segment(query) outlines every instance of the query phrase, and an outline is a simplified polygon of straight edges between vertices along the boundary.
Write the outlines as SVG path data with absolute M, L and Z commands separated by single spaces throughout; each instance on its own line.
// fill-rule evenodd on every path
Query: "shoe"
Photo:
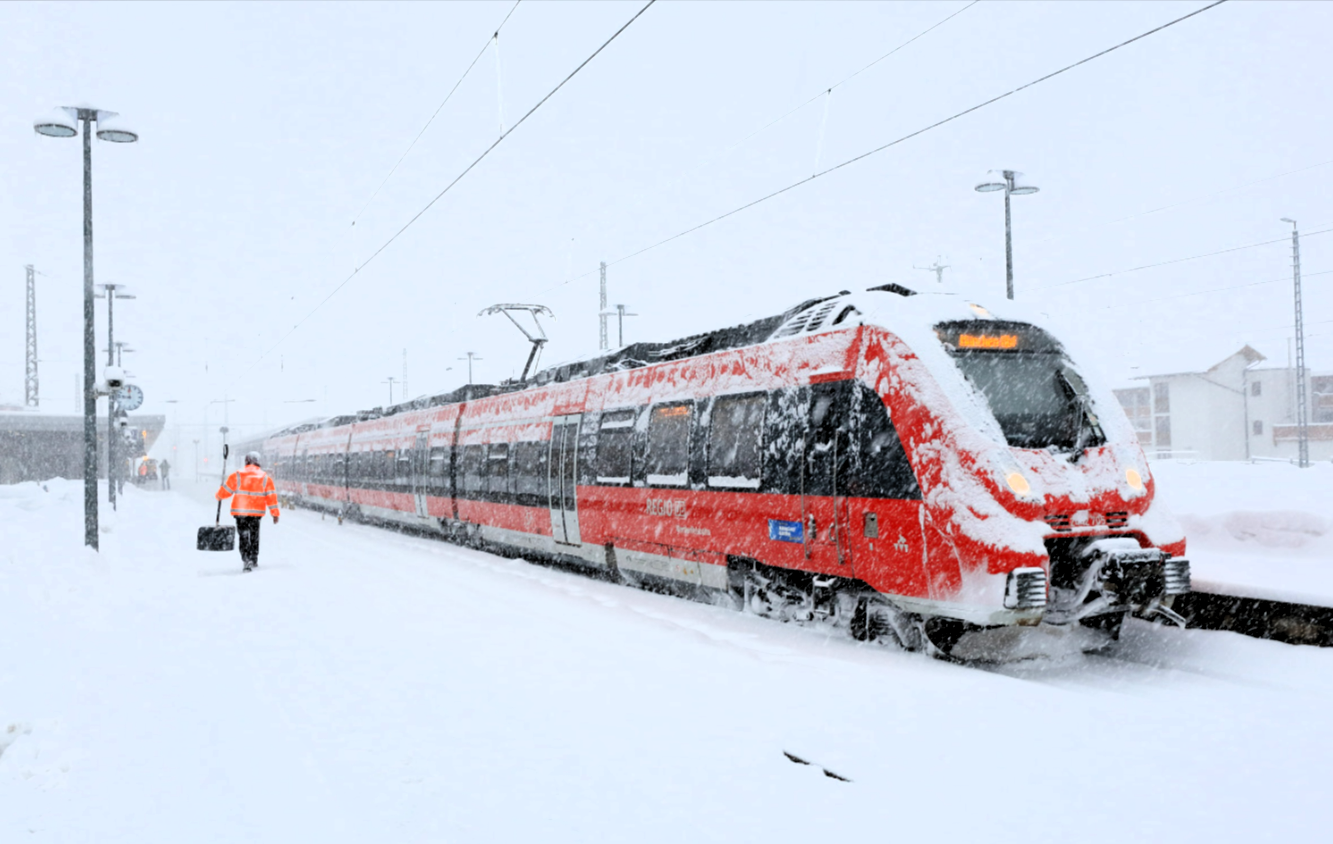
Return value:
M 254 564 L 246 563 L 243 567 L 243 572 L 250 572 L 255 568 Z

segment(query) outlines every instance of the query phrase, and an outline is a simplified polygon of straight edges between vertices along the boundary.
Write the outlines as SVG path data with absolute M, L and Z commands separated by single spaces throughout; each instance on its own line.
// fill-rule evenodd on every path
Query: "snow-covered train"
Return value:
M 1132 428 L 1111 393 L 1085 381 L 1062 343 L 1031 321 L 1004 319 L 952 295 L 921 294 L 890 284 L 807 301 L 779 316 L 668 343 L 631 345 L 603 356 L 543 370 L 525 383 L 466 387 L 448 394 L 284 430 L 258 444 L 284 498 L 355 518 L 423 530 L 502 552 L 592 567 L 629 584 L 726 602 L 768 617 L 845 626 L 857 639 L 882 638 L 962 659 L 1002 657 L 1034 637 L 1099 646 L 1116 637 L 1126 614 L 1184 623 L 1171 608 L 1174 597 L 1190 590 L 1182 530 L 1154 501 L 1154 481 Z

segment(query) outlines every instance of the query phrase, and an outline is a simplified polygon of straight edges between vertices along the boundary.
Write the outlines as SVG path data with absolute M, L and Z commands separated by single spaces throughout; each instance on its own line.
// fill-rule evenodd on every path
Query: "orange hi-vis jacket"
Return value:
M 214 496 L 220 501 L 234 495 L 230 511 L 233 516 L 263 516 L 267 508 L 275 518 L 280 514 L 275 487 L 272 479 L 259 466 L 247 465 L 242 469 L 231 474 Z

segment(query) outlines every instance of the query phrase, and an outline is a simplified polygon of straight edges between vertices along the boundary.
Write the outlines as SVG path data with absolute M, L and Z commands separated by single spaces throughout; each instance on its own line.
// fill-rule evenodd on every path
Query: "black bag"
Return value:
M 217 512 L 215 520 L 215 526 L 203 526 L 198 529 L 197 540 L 197 550 L 204 551 L 232 551 L 235 547 L 236 530 L 234 526 L 220 526 L 221 499 L 217 505 Z M 228 454 L 228 447 L 224 442 L 223 460 L 224 484 L 225 482 L 226 458 Z

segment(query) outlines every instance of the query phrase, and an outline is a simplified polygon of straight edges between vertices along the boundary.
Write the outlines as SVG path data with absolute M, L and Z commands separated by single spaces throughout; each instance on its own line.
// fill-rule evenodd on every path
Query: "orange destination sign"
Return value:
M 958 340 L 958 347 L 964 349 L 1013 349 L 1017 347 L 1019 338 L 1014 334 L 987 335 L 960 334 Z

